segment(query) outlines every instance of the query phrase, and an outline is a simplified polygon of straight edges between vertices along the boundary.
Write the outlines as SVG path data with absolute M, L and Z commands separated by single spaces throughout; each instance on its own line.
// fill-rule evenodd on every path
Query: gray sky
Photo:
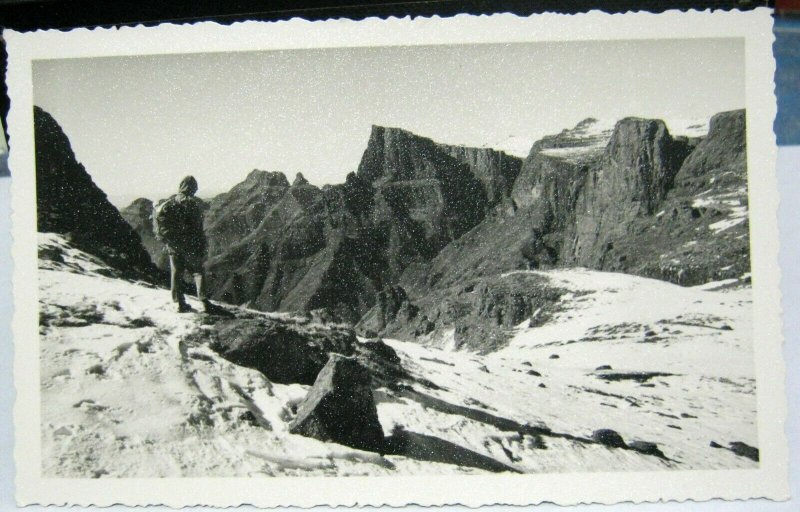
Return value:
M 285 172 L 291 178 L 299 170 L 314 184 L 338 183 L 359 164 L 372 124 L 401 127 L 442 142 L 481 146 L 513 136 L 535 139 L 573 125 L 585 118 L 617 119 L 631 115 L 660 118 L 706 118 L 717 112 L 744 107 L 744 47 L 742 39 L 531 43 L 330 49 L 50 60 L 33 63 L 34 102 L 53 115 L 67 133 L 77 156 L 100 187 L 117 203 L 141 196 L 156 198 L 172 193 L 183 174 L 196 175 L 203 196 L 227 190 L 255 168 Z

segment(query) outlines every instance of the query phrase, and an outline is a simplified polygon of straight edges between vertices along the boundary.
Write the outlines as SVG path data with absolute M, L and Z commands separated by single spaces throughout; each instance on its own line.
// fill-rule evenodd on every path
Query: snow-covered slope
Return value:
M 261 373 L 229 363 L 204 343 L 207 317 L 175 314 L 167 290 L 114 277 L 100 261 L 73 248 L 58 235 L 42 234 L 40 238 L 40 325 L 43 475 L 50 477 L 102 477 L 434 474 L 507 470 L 523 472 L 754 467 L 757 462 L 728 450 L 710 447 L 712 441 L 726 447 L 734 441 L 757 446 L 750 320 L 750 289 L 742 287 L 719 291 L 679 286 L 626 275 L 576 270 L 549 271 L 541 274 L 570 290 L 554 320 L 538 327 L 519 326 L 509 347 L 487 356 L 433 349 L 417 344 L 387 340 L 411 377 L 403 386 L 375 390 L 380 421 L 387 436 L 405 431 L 408 445 L 403 455 L 380 455 L 290 434 L 287 427 L 309 386 L 272 383 Z M 598 429 L 615 429 L 627 444 L 614 449 L 591 437 Z M 291 322 L 287 314 L 246 313 Z M 632 441 L 656 442 L 659 453 Z
M 603 151 L 611 138 L 614 130 L 615 122 L 606 120 L 598 120 L 594 118 L 588 118 L 578 123 L 573 129 L 566 129 L 556 135 L 543 138 L 540 142 L 543 154 L 554 157 L 562 158 L 575 163 Z
M 613 134 L 616 122 L 606 119 L 587 118 L 579 123 L 573 128 L 564 130 L 558 134 L 546 137 L 539 142 L 542 154 L 563 159 L 577 164 L 602 152 L 609 142 Z M 709 119 L 666 119 L 665 123 L 672 136 L 701 137 L 707 135 L 709 127 Z

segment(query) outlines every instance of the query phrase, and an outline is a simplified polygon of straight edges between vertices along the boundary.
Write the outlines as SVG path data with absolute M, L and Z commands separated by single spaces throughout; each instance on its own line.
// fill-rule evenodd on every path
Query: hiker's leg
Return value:
M 207 298 L 205 290 L 205 284 L 204 273 L 201 271 L 195 271 L 193 275 L 196 287 L 197 298 L 204 302 L 208 299 Z
M 192 254 L 185 257 L 185 269 L 192 274 L 196 289 L 196 295 L 199 300 L 205 302 L 207 298 L 205 290 L 203 260 Z
M 185 301 L 183 294 L 183 278 L 184 268 L 183 259 L 180 255 L 171 253 L 169 256 L 170 260 L 170 270 L 171 268 L 170 283 L 173 302 L 180 303 Z

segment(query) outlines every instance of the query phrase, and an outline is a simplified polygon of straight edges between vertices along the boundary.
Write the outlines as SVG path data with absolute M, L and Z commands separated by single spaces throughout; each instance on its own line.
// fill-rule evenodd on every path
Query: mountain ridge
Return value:
M 109 201 L 106 195 L 94 182 L 82 164 L 77 161 L 69 140 L 63 130 L 52 116 L 39 107 L 33 108 L 35 151 L 37 227 L 38 232 L 51 232 L 66 235 L 76 246 L 99 257 L 116 269 L 137 278 L 155 281 L 159 279 L 158 272 L 141 242 L 140 237 Z
M 750 268 L 747 246 L 744 110 L 715 114 L 706 137 L 672 136 L 663 120 L 622 118 L 610 132 L 592 118 L 534 143 L 525 160 L 491 149 L 441 144 L 399 128 L 373 126 L 359 167 L 343 183 L 316 187 L 299 174 L 291 183 L 284 173 L 254 170 L 239 184 L 212 199 L 205 220 L 210 249 L 208 267 L 210 289 L 215 299 L 271 311 L 326 311 L 326 315 L 356 324 L 377 305 L 381 293 L 400 285 L 413 303 L 442 287 L 524 268 L 578 266 L 646 275 L 686 285 L 740 276 Z M 159 248 L 147 238 L 146 207 L 132 210 L 129 219 L 162 269 L 165 262 L 154 254 Z M 714 199 L 697 198 L 709 180 Z M 670 240 L 683 245 L 669 248 Z

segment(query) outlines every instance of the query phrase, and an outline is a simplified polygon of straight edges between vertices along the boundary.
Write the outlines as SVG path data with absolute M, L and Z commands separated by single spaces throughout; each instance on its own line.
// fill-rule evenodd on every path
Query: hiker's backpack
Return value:
M 172 234 L 174 234 L 179 227 L 180 223 L 179 205 L 174 200 L 174 195 L 162 200 L 153 208 L 152 218 L 153 232 L 156 239 L 165 243 L 169 243 Z

